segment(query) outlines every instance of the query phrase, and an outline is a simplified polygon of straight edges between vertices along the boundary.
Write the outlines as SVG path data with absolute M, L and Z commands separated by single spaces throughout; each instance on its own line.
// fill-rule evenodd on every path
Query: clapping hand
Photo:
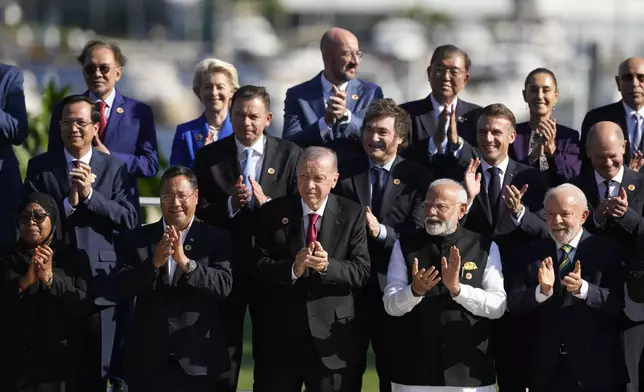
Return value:
M 562 284 L 566 287 L 568 292 L 575 294 L 580 294 L 583 281 L 581 275 L 581 271 L 580 260 L 576 260 L 574 270 L 571 272 L 563 279 Z
M 418 259 L 414 257 L 414 263 L 412 267 L 412 282 L 411 287 L 412 293 L 416 296 L 422 296 L 436 286 L 441 279 L 438 275 L 439 271 L 433 266 L 428 269 L 423 268 L 419 270 L 418 267 Z
M 458 296 L 460 293 L 460 278 L 459 276 L 461 268 L 461 259 L 459 251 L 455 245 L 450 248 L 450 254 L 449 261 L 444 257 L 441 258 L 442 272 L 442 277 L 443 283 L 447 289 L 451 292 L 452 296 Z
M 517 217 L 523 207 L 521 201 L 528 188 L 528 184 L 525 184 L 520 190 L 513 185 L 506 185 L 503 190 L 502 198 L 507 208 L 513 216 Z
M 555 274 L 553 266 L 552 258 L 548 257 L 543 260 L 539 268 L 538 275 L 538 279 L 540 287 L 540 294 L 546 295 L 553 289 L 555 280 Z
M 477 173 L 477 170 L 480 164 L 480 158 L 470 159 L 468 167 L 465 172 L 463 184 L 467 194 L 468 200 L 468 205 L 472 203 L 474 199 L 480 193 L 481 185 L 481 180 L 482 176 L 481 173 Z

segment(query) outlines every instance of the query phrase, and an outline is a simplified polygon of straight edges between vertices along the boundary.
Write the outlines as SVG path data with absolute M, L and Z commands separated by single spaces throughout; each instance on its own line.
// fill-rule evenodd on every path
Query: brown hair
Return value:
M 406 148 L 408 143 L 408 139 L 411 127 L 411 120 L 409 114 L 403 109 L 398 106 L 393 99 L 387 98 L 375 100 L 370 104 L 364 117 L 362 124 L 362 129 L 371 122 L 377 120 L 390 117 L 394 118 L 394 125 L 395 135 L 403 140 L 400 146 L 400 149 Z
M 512 129 L 516 129 L 516 120 L 514 115 L 511 110 L 504 105 L 500 103 L 496 103 L 487 106 L 482 109 L 479 114 L 477 118 L 477 123 L 480 118 L 485 116 L 488 117 L 498 117 L 507 119 L 512 124 Z

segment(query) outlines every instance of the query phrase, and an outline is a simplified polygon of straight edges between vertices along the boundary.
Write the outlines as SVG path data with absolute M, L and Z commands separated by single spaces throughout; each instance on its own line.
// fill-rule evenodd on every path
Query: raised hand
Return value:
M 625 189 L 621 186 L 618 196 L 609 198 L 607 201 L 607 208 L 606 213 L 610 216 L 615 218 L 619 218 L 625 215 L 629 207 L 627 195 Z
M 371 207 L 366 207 L 367 232 L 372 238 L 376 238 L 380 233 L 380 224 L 378 220 L 372 212 L 370 208 Z
M 412 267 L 412 282 L 411 287 L 412 293 L 416 296 L 422 296 L 436 286 L 441 279 L 438 275 L 439 271 L 433 266 L 428 269 L 423 268 L 419 270 L 418 267 L 418 259 L 414 257 L 414 263 Z
M 555 142 L 556 136 L 556 121 L 553 119 L 544 119 L 538 124 L 538 129 L 543 138 L 544 153 L 547 155 L 554 155 L 556 151 L 556 146 Z
M 566 287 L 568 292 L 575 294 L 580 294 L 581 288 L 583 281 L 581 275 L 581 271 L 580 260 L 576 260 L 574 270 L 571 272 L 563 279 L 562 284 Z
M 641 151 L 637 151 L 629 163 L 628 167 L 632 170 L 637 172 L 638 171 L 644 166 L 644 156 Z
M 553 289 L 555 280 L 555 274 L 551 257 L 547 257 L 547 258 L 543 260 L 539 268 L 538 274 L 538 278 L 540 289 L 541 294 L 546 295 Z
M 441 260 L 442 270 L 442 277 L 443 283 L 453 296 L 458 296 L 460 293 L 460 277 L 459 277 L 461 266 L 461 259 L 459 251 L 455 245 L 450 248 L 450 254 L 449 261 L 443 256 Z
M 506 207 L 515 218 L 519 213 L 523 207 L 521 202 L 522 198 L 528 189 L 528 184 L 525 184 L 521 190 L 517 189 L 514 185 L 506 185 L 503 190 L 502 198 Z
M 173 242 L 168 233 L 167 232 L 163 234 L 162 238 L 155 248 L 153 255 L 153 263 L 156 268 L 160 268 L 165 265 L 168 259 L 173 253 Z
M 480 164 L 480 158 L 470 159 L 469 164 L 465 172 L 464 177 L 463 185 L 466 191 L 468 198 L 468 205 L 472 203 L 474 199 L 480 193 L 481 185 L 481 180 L 482 176 L 481 173 L 477 173 L 477 170 Z
M 237 180 L 234 186 L 233 193 L 231 196 L 231 203 L 233 212 L 237 212 L 241 207 L 247 205 L 250 201 L 252 196 L 251 191 L 247 188 L 243 182 L 243 176 L 240 175 Z
M 265 203 L 267 202 L 269 198 L 265 195 L 261 186 L 258 182 L 251 178 L 250 177 L 251 191 L 255 198 L 255 202 L 258 207 L 260 207 Z

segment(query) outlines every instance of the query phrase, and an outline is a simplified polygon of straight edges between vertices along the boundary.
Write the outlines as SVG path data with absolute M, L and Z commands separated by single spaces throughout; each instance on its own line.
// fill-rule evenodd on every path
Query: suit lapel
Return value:
M 634 200 L 636 199 L 638 190 L 636 184 L 636 174 L 631 170 L 625 166 L 624 169 L 624 173 L 621 185 L 621 187 L 625 189 L 629 206 L 634 204 Z
M 394 161 L 386 182 L 383 196 L 379 219 L 381 221 L 385 220 L 390 207 L 394 201 L 400 194 L 404 186 L 401 182 L 399 178 L 403 171 L 398 166 L 404 159 L 397 155 Z
M 96 150 L 93 150 L 92 157 L 90 161 L 90 166 L 93 179 L 97 182 L 100 177 L 101 171 L 104 166 L 104 160 L 103 156 L 99 154 Z M 91 186 L 94 188 L 96 183 L 94 181 Z
M 277 173 L 275 168 L 280 169 L 278 163 L 279 153 L 277 143 L 273 137 L 265 134 L 266 142 L 262 167 L 262 171 L 260 174 L 259 182 L 265 194 L 269 195 L 274 193 L 274 184 L 277 177 L 282 173 Z
M 353 185 L 361 205 L 366 206 L 371 205 L 370 184 L 369 173 L 369 169 L 361 172 L 352 178 Z
M 354 79 L 349 81 L 347 86 L 346 93 L 346 105 L 347 109 L 353 113 L 358 101 L 360 97 L 359 92 L 360 80 Z
M 233 137 L 222 140 L 222 143 L 226 143 L 226 148 L 224 148 L 224 152 L 225 156 L 223 160 L 224 165 L 224 169 L 228 178 L 234 185 L 241 173 L 237 157 L 237 151 L 234 136 Z
M 303 213 L 301 205 L 301 201 L 299 197 L 292 197 L 293 203 L 287 215 L 281 219 L 282 221 L 291 256 L 294 257 L 305 245 L 305 241 L 303 229 L 303 219 L 302 215 Z
M 430 138 L 435 134 L 436 130 L 436 122 L 434 118 L 434 109 L 431 100 L 430 96 L 428 95 L 425 100 L 425 103 L 427 108 L 427 112 L 422 114 L 418 116 L 418 118 L 426 134 Z
M 488 198 L 487 191 L 488 184 L 482 171 L 481 166 L 477 170 L 481 175 L 482 178 L 481 183 L 481 187 L 480 191 L 475 200 L 474 203 L 478 202 L 483 210 L 490 226 L 494 225 L 493 224 L 491 209 Z
M 188 259 L 193 259 L 193 250 L 195 246 L 196 238 L 201 238 L 200 234 L 202 230 L 201 229 L 201 221 L 195 218 L 186 236 L 184 243 L 183 242 L 184 253 Z M 172 280 L 171 286 L 176 286 L 179 280 L 183 274 L 183 270 L 177 266 L 174 273 Z
M 504 173 L 503 182 L 501 188 L 501 194 L 503 193 L 503 189 L 507 186 L 511 185 L 514 177 L 517 173 L 517 167 L 515 162 L 511 159 L 509 159 L 508 165 L 506 169 L 506 173 Z M 499 205 L 497 213 L 497 226 L 499 226 L 499 222 L 505 217 L 503 216 L 510 213 L 505 206 L 502 199 L 499 201 Z
M 322 246 L 328 253 L 331 258 L 332 250 L 333 250 L 338 242 L 338 239 L 341 234 L 341 227 L 346 218 L 339 206 L 335 197 L 333 194 L 329 194 L 327 203 L 322 220 L 320 231 L 318 235 L 318 240 L 322 245 Z
M 60 153 L 56 153 L 54 157 L 55 162 L 52 169 L 53 173 L 56 178 L 61 195 L 63 199 L 66 197 L 71 186 L 71 181 L 69 175 L 68 165 L 65 157 L 64 152 Z
M 588 170 L 582 179 L 583 183 L 582 187 L 585 192 L 589 205 L 592 210 L 596 209 L 599 203 L 599 192 L 597 184 L 595 181 L 595 174 L 594 170 Z
M 325 106 L 324 97 L 324 93 L 322 90 L 322 71 L 310 81 L 311 88 L 307 89 L 310 93 L 309 97 L 308 102 L 312 109 L 314 111 L 318 118 L 322 117 L 324 114 Z
M 150 232 L 153 239 L 153 243 L 149 247 L 149 252 L 148 257 L 152 258 L 155 252 L 157 246 L 162 237 L 164 232 L 163 225 L 163 218 L 156 222 L 151 224 Z M 170 286 L 168 268 L 167 264 L 160 268 L 159 278 L 164 286 Z
M 110 114 L 107 123 L 105 133 L 105 139 L 104 144 L 108 145 L 112 145 L 116 143 L 118 138 L 118 130 L 120 126 L 121 121 L 124 115 L 124 112 L 122 106 L 124 105 L 125 101 L 117 89 L 115 92 L 115 98 L 112 106 L 110 109 Z

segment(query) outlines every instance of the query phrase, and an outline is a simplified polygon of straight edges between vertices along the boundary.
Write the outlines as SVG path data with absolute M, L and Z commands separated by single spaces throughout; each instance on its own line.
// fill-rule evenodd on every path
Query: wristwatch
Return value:
M 188 262 L 188 266 L 187 270 L 185 274 L 188 275 L 193 272 L 197 267 L 197 262 L 191 259 Z

